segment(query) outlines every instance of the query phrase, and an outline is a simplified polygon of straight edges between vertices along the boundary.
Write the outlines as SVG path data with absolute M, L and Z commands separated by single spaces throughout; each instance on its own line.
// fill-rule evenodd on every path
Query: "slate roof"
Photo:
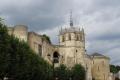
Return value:
M 109 57 L 103 55 L 98 53 L 94 53 L 90 56 L 94 56 L 92 57 L 96 56 L 97 57 L 102 57 L 110 59 L 109 58 Z
M 90 59 L 91 59 L 91 55 L 85 54 L 85 57 L 89 58 Z
M 94 53 L 90 56 L 105 56 L 103 55 L 98 53 Z

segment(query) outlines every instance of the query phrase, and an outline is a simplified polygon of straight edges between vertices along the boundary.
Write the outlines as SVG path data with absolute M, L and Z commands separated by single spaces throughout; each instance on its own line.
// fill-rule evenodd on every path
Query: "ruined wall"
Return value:
M 33 51 L 37 52 L 35 53 L 38 54 L 40 56 L 42 56 L 42 36 L 39 35 L 33 32 L 29 32 L 28 35 L 28 43 Z
M 28 42 L 33 51 L 35 51 L 38 55 L 42 57 L 50 63 L 52 63 L 52 56 L 54 51 L 54 47 L 41 35 L 39 35 L 34 32 L 29 32 L 28 37 Z
M 17 25 L 13 27 L 8 27 L 8 33 L 9 35 L 13 35 L 19 39 L 24 41 L 28 42 L 28 43 L 31 48 L 37 55 L 42 57 L 50 63 L 52 63 L 52 61 L 54 50 L 54 46 L 47 41 L 43 36 L 38 34 L 34 32 L 28 32 L 27 26 L 21 25 Z
M 11 35 L 13 34 L 13 29 L 15 28 L 11 27 L 6 28 L 8 29 L 8 34 Z
M 17 25 L 14 27 L 8 27 L 8 33 L 9 35 L 13 35 L 21 40 L 28 42 L 27 41 L 28 35 L 28 31 L 27 26 L 21 25 Z
M 43 52 L 42 50 L 43 54 L 42 57 L 47 61 L 52 64 L 53 60 L 53 54 L 55 51 L 55 49 L 53 45 L 48 42 L 48 41 L 45 40 L 44 39 L 42 48 Z

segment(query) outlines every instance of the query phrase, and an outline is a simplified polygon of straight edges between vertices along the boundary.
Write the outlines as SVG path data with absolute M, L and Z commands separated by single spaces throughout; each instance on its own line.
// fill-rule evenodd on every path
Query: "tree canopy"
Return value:
M 79 64 L 77 64 L 71 68 L 68 68 L 64 65 L 60 65 L 59 67 L 55 68 L 55 77 L 59 78 L 57 79 L 60 80 L 70 80 L 70 78 L 73 80 L 85 80 L 85 71 L 84 67 Z
M 8 78 L 12 78 L 14 80 L 50 80 L 52 76 L 52 66 L 47 63 L 44 59 L 37 55 L 36 54 L 29 46 L 26 42 L 22 41 L 21 41 L 12 35 L 13 36 L 8 35 L 6 25 L 5 25 L 0 22 L 0 79 L 2 80 L 6 77 Z
M 110 65 L 110 72 L 114 73 L 118 73 L 119 70 L 120 72 L 120 66 L 116 65 Z
M 72 80 L 85 80 L 85 70 L 83 66 L 79 64 L 76 64 L 73 68 L 72 66 L 71 72 L 72 70 Z
M 46 39 L 50 44 L 51 42 L 50 37 L 45 34 L 43 34 L 43 38 Z
M 65 65 L 61 64 L 60 66 L 55 68 L 55 77 L 59 79 L 60 80 L 68 80 L 70 76 L 69 77 L 69 73 L 70 75 L 69 70 Z

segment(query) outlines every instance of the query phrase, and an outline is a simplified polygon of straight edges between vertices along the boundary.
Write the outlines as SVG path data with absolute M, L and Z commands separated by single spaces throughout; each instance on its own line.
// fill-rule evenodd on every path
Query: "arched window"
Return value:
M 55 51 L 53 54 L 53 62 L 55 63 L 59 63 L 59 53 Z

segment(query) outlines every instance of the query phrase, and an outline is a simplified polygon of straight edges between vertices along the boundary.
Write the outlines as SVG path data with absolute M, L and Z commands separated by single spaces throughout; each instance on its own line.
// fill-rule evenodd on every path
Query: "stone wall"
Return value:
M 70 28 L 61 29 L 60 33 L 59 34 L 59 40 L 60 44 L 59 45 L 63 47 L 60 47 L 61 51 L 60 49 L 60 53 L 64 55 L 63 59 L 64 57 L 64 64 L 69 67 L 71 67 L 75 65 L 76 64 L 80 64 L 84 66 L 85 66 L 84 58 L 85 50 L 85 39 L 84 32 L 83 28 L 82 30 L 72 27 Z
M 85 65 L 86 75 L 86 80 L 92 80 L 92 60 L 94 59 L 90 58 L 92 57 L 86 54 L 84 55 L 85 59 L 84 57 L 85 61 Z
M 104 57 L 100 56 L 94 56 L 93 59 L 92 74 L 93 78 L 96 80 L 109 80 L 110 71 L 109 64 L 109 58 Z
M 27 26 L 21 25 L 17 25 L 14 27 L 8 27 L 8 33 L 11 35 L 13 35 L 21 40 L 23 40 L 27 42 L 28 35 L 28 31 Z
M 39 35 L 34 32 L 29 32 L 28 35 L 28 43 L 33 51 L 35 51 L 35 52 L 37 55 L 42 56 L 43 55 L 42 52 L 42 36 Z
M 50 63 L 52 62 L 52 59 L 54 51 L 54 46 L 47 41 L 42 35 L 39 35 L 34 32 L 29 32 L 28 38 L 28 42 L 30 46 L 33 50 L 34 51 L 40 56 L 42 57 Z

